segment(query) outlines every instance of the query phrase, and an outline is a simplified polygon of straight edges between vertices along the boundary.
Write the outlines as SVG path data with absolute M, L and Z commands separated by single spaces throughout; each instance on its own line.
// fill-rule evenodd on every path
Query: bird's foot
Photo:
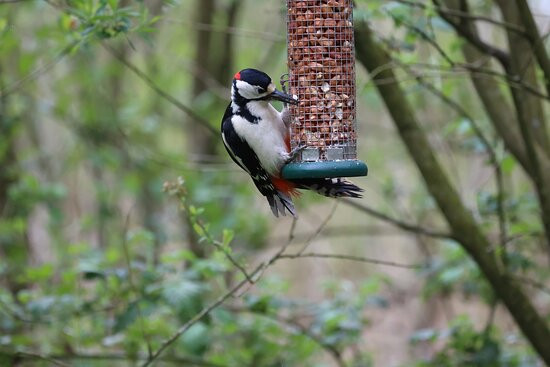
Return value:
M 293 149 L 289 152 L 289 157 L 286 159 L 285 164 L 287 164 L 293 161 L 298 155 L 301 151 L 307 147 L 306 145 L 300 145 Z
M 282 91 L 286 94 L 286 86 L 289 81 L 289 74 L 287 73 L 283 74 L 282 74 L 280 78 L 280 83 Z M 283 101 L 283 105 L 284 109 L 288 108 L 288 103 L 284 102 Z

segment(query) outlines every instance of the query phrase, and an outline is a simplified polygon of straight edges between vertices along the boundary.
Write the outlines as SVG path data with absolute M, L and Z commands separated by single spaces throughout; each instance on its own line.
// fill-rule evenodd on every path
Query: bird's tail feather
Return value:
M 296 213 L 294 205 L 291 198 L 287 195 L 279 191 L 276 191 L 276 194 L 266 196 L 272 211 L 275 217 L 279 217 L 279 212 L 282 216 L 286 216 L 285 208 L 293 217 L 296 217 Z
M 323 196 L 336 198 L 339 197 L 344 197 L 361 198 L 364 190 L 344 178 L 322 178 L 318 179 L 302 179 L 292 180 L 296 185 L 297 188 L 310 190 L 314 191 Z

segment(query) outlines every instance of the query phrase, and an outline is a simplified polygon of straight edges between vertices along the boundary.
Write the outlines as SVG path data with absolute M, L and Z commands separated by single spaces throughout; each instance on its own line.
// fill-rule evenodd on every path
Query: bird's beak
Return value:
M 268 95 L 268 99 L 273 99 L 281 101 L 285 103 L 296 104 L 299 102 L 297 98 L 296 99 L 292 97 L 292 96 L 277 90 L 273 90 L 275 91 Z

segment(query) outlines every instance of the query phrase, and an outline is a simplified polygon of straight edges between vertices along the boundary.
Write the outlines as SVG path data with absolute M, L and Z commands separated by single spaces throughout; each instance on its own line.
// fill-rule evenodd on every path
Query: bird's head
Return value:
M 289 95 L 277 90 L 270 77 L 265 73 L 255 69 L 248 68 L 240 71 L 234 75 L 232 87 L 232 100 L 237 103 L 242 102 L 247 102 L 253 100 L 278 100 L 287 103 L 297 103 L 298 101 Z

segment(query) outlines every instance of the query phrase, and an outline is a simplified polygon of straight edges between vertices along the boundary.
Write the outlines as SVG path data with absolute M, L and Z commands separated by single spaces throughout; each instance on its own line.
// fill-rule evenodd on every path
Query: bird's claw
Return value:
M 293 161 L 298 155 L 301 151 L 307 147 L 306 145 L 301 145 L 296 147 L 289 152 L 289 156 L 285 162 L 285 164 L 287 164 Z
M 286 94 L 287 93 L 286 88 L 286 86 L 289 81 L 289 74 L 287 73 L 283 74 L 282 74 L 280 78 L 280 83 L 282 91 Z M 283 103 L 284 108 L 286 108 L 288 107 L 288 103 L 284 102 Z

